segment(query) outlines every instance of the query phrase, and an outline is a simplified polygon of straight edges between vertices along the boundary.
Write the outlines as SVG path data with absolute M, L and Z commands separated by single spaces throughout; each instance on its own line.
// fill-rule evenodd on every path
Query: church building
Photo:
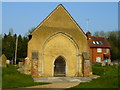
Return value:
M 89 47 L 87 41 L 87 37 L 86 35 L 80 27 L 68 12 L 64 7 L 62 4 L 59 4 L 54 10 L 33 30 L 29 36 L 28 49 L 28 56 L 30 64 L 30 70 L 32 77 L 83 77 L 87 77 L 92 75 L 91 62 L 89 58 Z

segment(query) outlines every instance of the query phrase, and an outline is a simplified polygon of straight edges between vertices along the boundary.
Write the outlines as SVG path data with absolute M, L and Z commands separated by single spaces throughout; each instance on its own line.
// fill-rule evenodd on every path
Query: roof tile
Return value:
M 106 48 L 111 48 L 111 46 L 105 37 L 102 37 L 92 36 L 88 39 L 88 43 L 90 47 L 104 47 L 102 48 L 108 47 Z M 94 40 L 95 44 L 93 42 Z M 97 41 L 98 43 L 99 44 L 96 43 Z M 101 42 L 102 42 L 102 43 L 101 44 Z

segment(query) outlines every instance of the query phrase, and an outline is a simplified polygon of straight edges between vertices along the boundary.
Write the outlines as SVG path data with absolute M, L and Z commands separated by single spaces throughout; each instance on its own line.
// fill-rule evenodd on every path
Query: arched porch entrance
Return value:
M 66 63 L 63 57 L 59 56 L 58 59 L 57 57 L 54 63 L 54 76 L 57 77 L 62 77 L 66 76 Z

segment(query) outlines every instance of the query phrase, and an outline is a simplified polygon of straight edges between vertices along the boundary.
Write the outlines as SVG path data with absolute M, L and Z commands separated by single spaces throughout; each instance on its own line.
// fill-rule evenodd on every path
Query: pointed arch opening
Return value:
M 54 76 L 57 77 L 65 77 L 66 75 L 66 64 L 65 59 L 61 56 L 60 56 L 56 58 L 54 62 Z

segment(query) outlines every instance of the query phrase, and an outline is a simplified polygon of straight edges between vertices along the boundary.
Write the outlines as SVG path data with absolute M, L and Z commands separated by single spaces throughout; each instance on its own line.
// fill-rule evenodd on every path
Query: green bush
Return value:
M 100 65 L 94 65 L 92 68 L 92 70 L 93 74 L 102 76 L 103 75 L 107 72 L 105 71 L 109 71 L 105 68 L 104 69 L 104 65 L 103 67 Z

